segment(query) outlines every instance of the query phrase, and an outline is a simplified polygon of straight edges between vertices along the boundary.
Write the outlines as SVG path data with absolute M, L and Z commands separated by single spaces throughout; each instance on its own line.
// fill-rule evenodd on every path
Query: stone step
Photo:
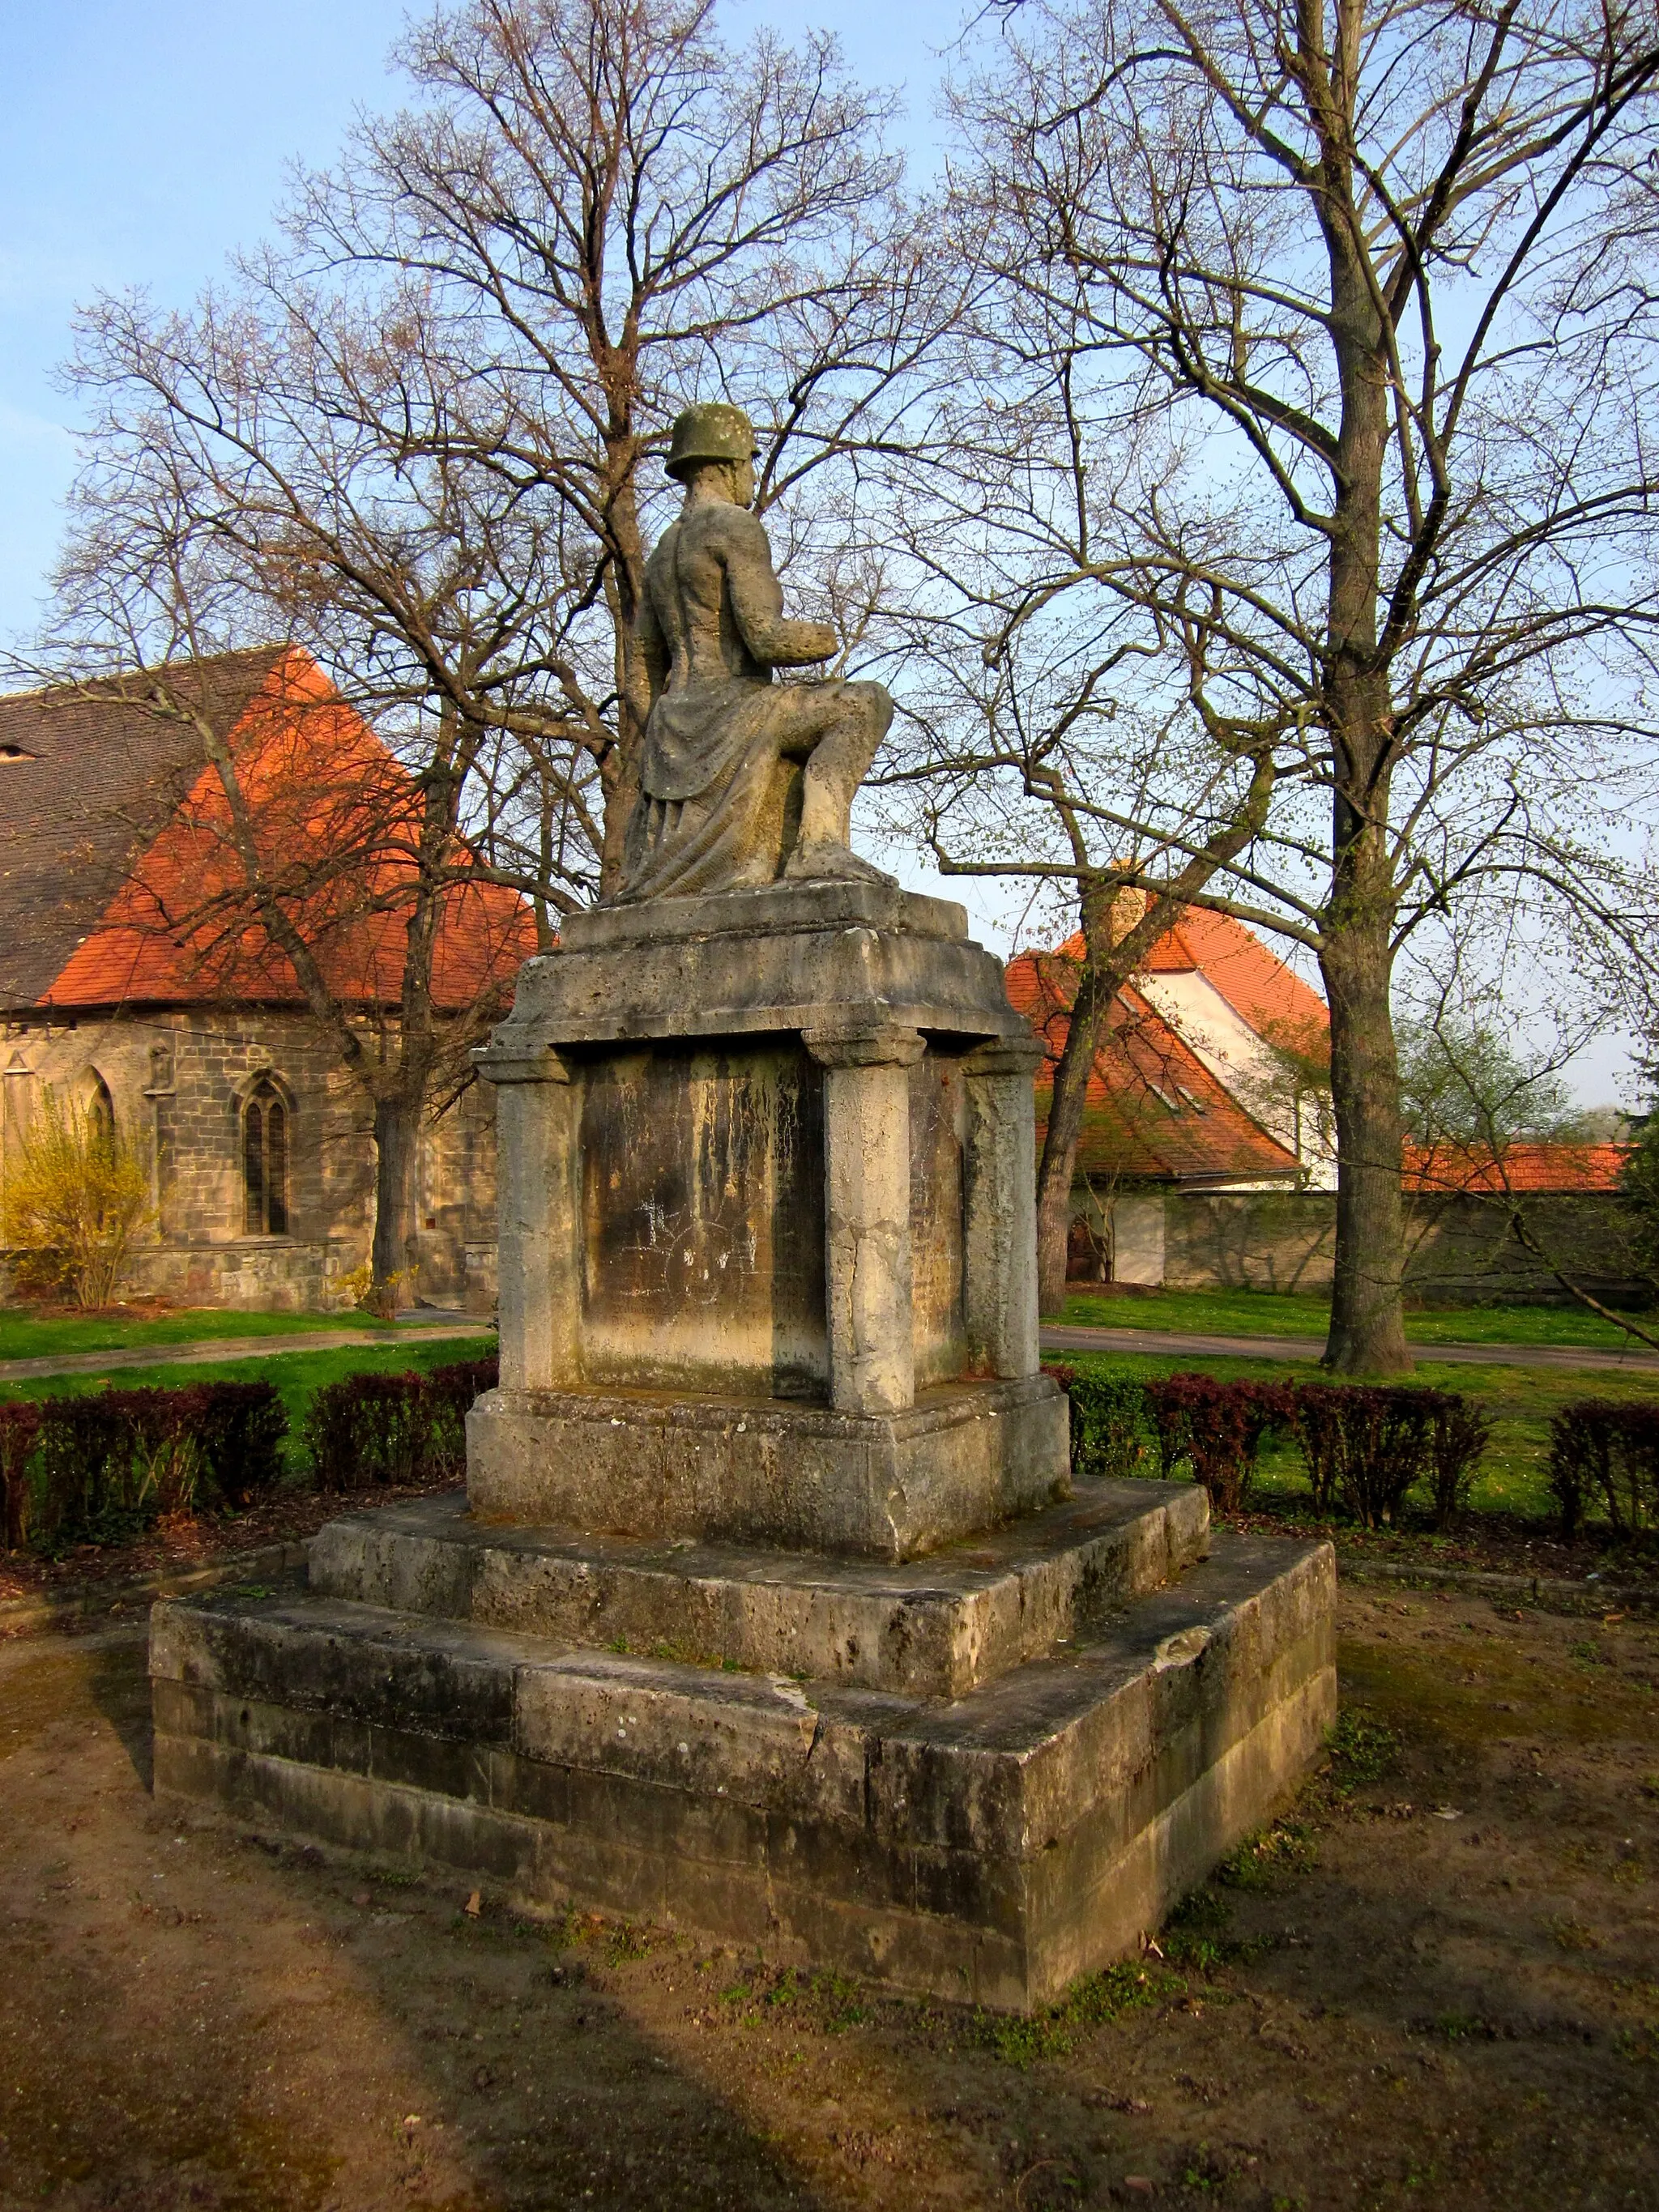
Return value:
M 222 1591 L 158 1605 L 152 1635 L 156 1789 L 350 1849 L 413 1856 L 501 1883 L 516 1898 L 650 1916 L 919 1990 L 1008 2007 L 1045 2002 L 1075 1976 L 1121 1953 L 1270 1808 L 1313 1754 L 1334 1712 L 1332 1549 L 1220 1534 L 1210 1557 L 1073 1644 L 950 1701 L 621 1654 L 319 1595 L 259 1600 Z
M 1207 1496 L 1197 1485 L 1127 1481 L 1091 1484 L 1072 1501 L 911 1563 L 855 1560 L 683 1540 L 598 1539 L 554 1529 L 490 1524 L 469 1516 L 464 1493 L 348 1515 L 326 1526 L 312 1542 L 310 1587 L 322 1595 L 587 1645 L 923 1696 L 957 1698 L 1092 1629 L 1127 1601 L 1170 1581 L 1201 1556 L 1209 1542 Z

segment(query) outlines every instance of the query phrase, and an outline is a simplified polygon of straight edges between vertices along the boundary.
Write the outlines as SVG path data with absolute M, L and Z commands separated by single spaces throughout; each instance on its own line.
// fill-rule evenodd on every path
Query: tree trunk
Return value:
M 1332 1318 L 1323 1364 L 1339 1373 L 1390 1375 L 1409 1372 L 1413 1364 L 1404 1334 L 1402 1291 L 1404 1241 L 1401 1192 L 1402 1139 L 1397 1056 L 1390 1011 L 1391 962 L 1388 917 L 1371 915 L 1330 928 L 1321 959 L 1331 1019 L 1331 1069 L 1339 1161 Z
M 1410 1371 L 1401 1293 L 1404 1258 L 1399 1072 L 1391 1014 L 1392 938 L 1399 904 L 1389 828 L 1395 730 L 1389 672 L 1378 660 L 1378 607 L 1382 571 L 1383 463 L 1389 437 L 1389 366 L 1383 325 L 1357 242 L 1351 129 L 1328 118 L 1324 129 L 1322 212 L 1332 264 L 1330 324 L 1342 395 L 1335 477 L 1323 694 L 1334 771 L 1332 875 L 1320 956 L 1330 1013 L 1331 1080 L 1338 1148 L 1338 1195 L 1331 1326 L 1323 1363 L 1338 1373 L 1394 1375 Z M 1310 69 L 1323 69 L 1323 58 L 1304 46 Z M 1345 0 L 1346 19 L 1358 23 L 1352 0 Z
M 401 1090 L 398 1095 L 376 1099 L 374 1111 L 376 1158 L 375 1218 L 372 1251 L 374 1297 L 389 1319 L 394 1309 L 415 1303 L 415 1280 L 412 1271 L 418 1265 L 418 1139 L 421 1098 Z M 404 1277 L 394 1288 L 382 1291 L 398 1275 Z
M 1038 1174 L 1036 1222 L 1039 1311 L 1045 1315 L 1058 1315 L 1065 1304 L 1073 1188 L 1088 1086 L 1103 1028 L 1120 979 L 1102 971 L 1109 965 L 1111 901 L 1084 898 L 1085 958 L 1070 1013 L 1066 1037 L 1055 1071 Z

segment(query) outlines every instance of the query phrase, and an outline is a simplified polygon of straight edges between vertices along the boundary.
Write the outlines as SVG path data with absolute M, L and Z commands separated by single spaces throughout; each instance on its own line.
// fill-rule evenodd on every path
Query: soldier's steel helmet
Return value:
M 665 467 L 669 476 L 682 478 L 690 465 L 700 461 L 741 462 L 753 459 L 760 451 L 750 422 L 744 410 L 731 404 L 714 402 L 696 405 L 683 412 L 673 422 L 670 453 Z

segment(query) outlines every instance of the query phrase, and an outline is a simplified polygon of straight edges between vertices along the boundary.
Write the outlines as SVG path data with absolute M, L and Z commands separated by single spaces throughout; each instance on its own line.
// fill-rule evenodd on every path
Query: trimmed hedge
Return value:
M 1069 1402 L 1072 1472 L 1085 1479 L 1145 1474 L 1153 1446 L 1148 1425 L 1144 1388 L 1137 1379 L 1111 1373 L 1082 1372 L 1057 1363 L 1042 1369 L 1066 1389 Z
M 460 1479 L 465 1468 L 465 1417 L 477 1395 L 496 1385 L 499 1361 L 492 1357 L 435 1367 L 426 1374 L 365 1372 L 323 1386 L 311 1398 L 302 1435 L 319 1487 L 337 1492 L 388 1484 L 402 1486 Z
M 1191 1370 L 1151 1381 L 1053 1366 L 1048 1370 L 1067 1389 L 1072 1406 L 1073 1473 L 1080 1479 L 1144 1472 L 1146 1434 L 1155 1442 L 1159 1473 L 1167 1479 L 1186 1470 L 1206 1488 L 1217 1513 L 1237 1512 L 1248 1499 L 1261 1446 L 1273 1433 L 1295 1437 L 1316 1512 L 1346 1511 L 1371 1528 L 1395 1522 L 1414 1494 L 1435 1527 L 1446 1528 L 1463 1510 L 1492 1430 L 1491 1415 L 1455 1394 L 1424 1387 L 1226 1381 Z M 1648 1468 L 1659 1471 L 1658 1421 Z M 1659 1498 L 1658 1480 L 1644 1495 Z
M 1292 1391 L 1286 1386 L 1249 1381 L 1225 1382 L 1200 1372 L 1182 1372 L 1141 1385 L 1158 1443 L 1160 1469 L 1166 1480 L 1182 1462 L 1190 1465 L 1194 1479 L 1206 1486 L 1215 1510 L 1231 1513 L 1242 1507 L 1251 1485 L 1261 1444 L 1273 1430 L 1287 1426 L 1292 1417 Z
M 1616 1535 L 1627 1539 L 1651 1532 L 1659 1523 L 1659 1407 L 1590 1399 L 1571 1402 L 1551 1418 L 1549 1481 L 1564 1534 L 1571 1537 L 1582 1523 L 1589 1505 L 1601 1504 Z
M 207 1382 L 181 1387 L 118 1389 L 0 1405 L 0 1480 L 3 1481 L 5 1545 L 53 1554 L 84 1542 L 106 1543 L 131 1539 L 161 1516 L 245 1504 L 280 1480 L 288 1422 L 280 1396 L 270 1382 Z

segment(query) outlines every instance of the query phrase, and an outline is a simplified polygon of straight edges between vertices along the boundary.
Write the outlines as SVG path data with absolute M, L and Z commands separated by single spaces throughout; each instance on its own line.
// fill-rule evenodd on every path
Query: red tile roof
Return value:
M 1486 1194 L 1614 1191 L 1619 1188 L 1621 1172 L 1632 1148 L 1615 1143 L 1514 1142 L 1494 1151 L 1488 1146 L 1443 1141 L 1430 1148 L 1407 1144 L 1402 1186 L 1409 1193 L 1458 1192 Z
M 1148 974 L 1200 971 L 1257 1034 L 1275 1042 L 1297 1042 L 1304 1048 L 1328 1036 L 1328 1011 L 1322 999 L 1247 927 L 1229 916 L 1198 908 L 1188 908 L 1178 924 L 1154 944 L 1145 964 Z
M 1120 993 L 1111 1012 L 1109 1039 L 1099 1048 L 1088 1088 L 1078 1160 L 1078 1173 L 1143 1180 L 1205 1182 L 1293 1179 L 1298 1173 L 1297 1157 L 1249 1115 L 1141 994 L 1130 985 Z M 1048 1046 L 1048 1064 L 1038 1073 L 1036 1105 L 1040 1127 L 1044 1122 L 1054 1065 L 1064 1046 L 1082 947 L 1080 937 L 1052 953 L 1022 953 L 1008 963 L 1008 996 Z
M 163 719 L 112 684 L 95 683 L 0 696 L 0 1006 L 15 1010 L 34 1006 L 104 914 L 133 866 L 199 776 L 204 755 L 201 738 L 191 720 Z M 171 672 L 173 689 L 222 736 L 232 729 L 281 656 L 270 649 L 204 660 Z
M 237 717 L 228 738 L 260 854 L 285 908 L 301 927 L 332 991 L 349 1004 L 396 1006 L 401 995 L 419 824 L 415 788 L 406 771 L 303 654 L 282 655 Z M 57 1008 L 235 1000 L 303 1004 L 304 994 L 288 959 L 251 915 L 231 836 L 231 814 L 216 769 L 202 769 L 169 819 L 132 862 L 125 880 L 36 1003 Z M 489 985 L 508 983 L 535 946 L 532 916 L 515 893 L 488 883 L 461 883 L 445 896 L 434 950 L 434 999 L 441 1008 L 461 1008 Z

